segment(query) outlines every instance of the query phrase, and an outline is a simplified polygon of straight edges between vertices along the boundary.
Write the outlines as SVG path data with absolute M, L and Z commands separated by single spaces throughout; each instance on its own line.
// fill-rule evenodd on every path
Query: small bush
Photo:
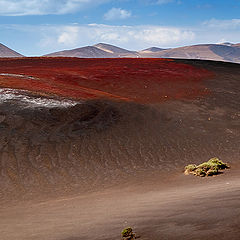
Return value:
M 211 170 L 211 169 L 207 171 L 207 176 L 211 176 L 216 175 L 219 173 L 218 170 Z
M 227 164 L 222 162 L 222 161 L 215 157 L 216 158 L 212 158 L 207 162 L 209 163 L 213 165 L 214 165 L 214 164 L 218 166 L 219 169 L 225 169 L 230 168 Z
M 197 166 L 194 164 L 190 164 L 191 165 L 187 165 L 185 168 L 185 172 L 189 173 L 195 170 L 196 170 Z
M 197 168 L 194 172 L 193 170 L 193 174 L 197 176 L 205 177 L 206 175 L 206 171 L 205 170 L 201 168 Z
M 130 227 L 123 229 L 122 234 L 121 232 L 122 236 L 122 239 L 125 240 L 132 240 L 136 239 L 136 236 L 134 232 L 133 234 L 133 229 Z
M 211 176 L 219 174 L 219 171 L 225 169 L 226 169 L 230 167 L 225 163 L 222 162 L 222 161 L 215 157 L 216 158 L 211 158 L 210 160 L 199 165 L 191 164 L 185 167 L 185 175 L 194 174 L 192 175 L 203 177 L 207 176 Z

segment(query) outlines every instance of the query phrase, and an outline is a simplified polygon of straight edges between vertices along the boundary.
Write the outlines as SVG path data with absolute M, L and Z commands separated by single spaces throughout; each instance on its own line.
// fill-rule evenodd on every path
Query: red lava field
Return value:
M 121 229 L 131 226 L 140 236 L 140 240 L 240 240 L 240 234 L 240 84 L 240 64 L 196 60 L 136 59 L 105 59 L 43 58 L 0 58 L 0 240 L 121 240 Z M 203 178 L 183 175 L 184 166 L 192 163 L 199 164 L 217 156 L 232 167 L 217 176 Z
M 164 101 L 167 99 L 176 99 L 193 98 L 196 96 L 207 94 L 207 90 L 202 82 L 205 79 L 213 76 L 213 73 L 204 69 L 181 63 L 177 63 L 172 60 L 162 59 L 90 59 L 64 58 L 21 58 L 19 59 L 0 59 L 0 86 L 3 87 L 28 90 L 48 94 L 52 94 L 75 99 L 88 99 L 107 98 L 138 102 L 141 103 L 151 103 Z

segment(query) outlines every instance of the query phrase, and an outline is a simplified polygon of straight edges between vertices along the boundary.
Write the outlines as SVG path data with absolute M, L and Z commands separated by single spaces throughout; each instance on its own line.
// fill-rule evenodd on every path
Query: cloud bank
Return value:
M 53 45 L 54 46 L 58 46 L 60 48 L 72 48 L 81 46 L 94 44 L 100 42 L 104 42 L 108 43 L 115 44 L 122 47 L 140 49 L 149 46 L 166 46 L 178 44 L 182 44 L 187 41 L 195 39 L 195 34 L 191 31 L 186 30 L 178 28 L 171 27 L 151 26 L 115 26 L 99 24 L 89 24 L 87 25 L 56 26 L 46 26 L 40 31 L 46 33 L 41 41 L 41 46 L 45 47 Z
M 108 0 L 0 0 L 0 15 L 5 16 L 13 16 L 36 15 L 41 15 L 54 14 L 58 15 L 63 14 L 73 13 L 86 7 L 93 5 L 95 6 L 110 1 Z
M 226 30 L 226 29 L 230 30 L 228 29 L 233 29 L 240 28 L 240 19 L 232 19 L 224 20 L 212 19 L 207 21 L 206 21 L 202 24 L 205 26 L 212 28 L 222 29 Z

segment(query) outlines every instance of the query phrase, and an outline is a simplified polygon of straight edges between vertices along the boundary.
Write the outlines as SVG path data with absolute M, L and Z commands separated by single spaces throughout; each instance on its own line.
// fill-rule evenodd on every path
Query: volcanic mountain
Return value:
M 163 48 L 154 47 L 150 47 L 152 48 L 148 48 L 141 51 L 148 52 L 146 51 L 151 52 L 158 52 L 163 50 L 167 50 Z
M 240 64 L 209 61 L 136 58 L 93 59 L 54 57 L 56 58 L 42 58 L 0 58 L 0 224 L 1 240 L 51 240 L 105 240 L 120 239 L 121 229 L 132 225 L 143 240 L 152 240 L 167 239 L 171 240 L 188 239 L 240 240 L 239 226 L 240 222 L 240 160 L 239 156 L 240 128 Z M 218 176 L 203 178 L 183 175 L 184 166 L 191 163 L 199 164 L 213 157 L 218 157 L 232 167 Z
M 137 57 L 146 58 L 169 58 L 192 59 L 213 60 L 218 61 L 226 61 L 231 62 L 240 63 L 240 49 L 239 44 L 224 43 L 220 44 L 205 44 L 189 46 L 168 49 L 164 49 L 156 47 L 152 47 L 141 51 L 131 51 L 108 44 L 100 43 L 93 46 L 91 46 L 69 50 L 62 51 L 46 55 L 54 57 L 59 56 L 71 57 L 96 58 L 117 58 L 124 57 L 139 58 Z
M 78 48 L 71 50 L 67 50 L 54 53 L 45 55 L 51 57 L 60 57 L 58 56 L 65 57 L 70 57 L 89 58 L 110 58 L 129 57 L 136 57 L 137 55 L 135 52 L 126 50 L 112 45 L 101 43 L 100 43 L 93 46 L 89 46 L 80 48 Z
M 0 57 L 22 57 L 24 56 L 11 49 L 0 43 Z
M 202 44 L 204 45 L 199 45 L 189 46 L 171 49 L 164 50 L 151 55 L 151 57 L 171 58 L 192 59 L 203 59 L 207 60 L 224 61 L 240 63 L 240 48 L 238 44 L 234 45 L 218 44 Z
M 152 47 L 145 49 L 138 52 L 139 56 L 139 57 L 144 58 L 155 58 L 157 54 L 164 50 L 166 50 L 166 49 L 155 47 Z
M 51 57 L 69 57 L 88 58 L 109 58 L 113 57 L 111 53 L 108 52 L 98 48 L 94 46 L 85 46 L 87 47 L 78 48 L 70 50 L 66 50 L 49 54 L 48 54 L 44 56 Z
M 121 48 L 108 44 L 102 43 L 100 43 L 93 46 L 104 51 L 110 53 L 116 57 L 136 57 L 138 56 L 137 52 L 133 51 L 131 51 Z

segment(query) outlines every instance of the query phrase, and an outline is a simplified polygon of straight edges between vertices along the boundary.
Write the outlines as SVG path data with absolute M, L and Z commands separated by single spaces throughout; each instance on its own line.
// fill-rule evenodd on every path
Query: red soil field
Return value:
M 186 64 L 178 63 L 173 60 L 167 59 L 92 59 L 66 58 L 44 58 L 24 58 L 12 59 L 6 58 L 0 59 L 0 87 L 28 90 L 34 92 L 50 95 L 55 95 L 79 100 L 83 99 L 106 98 L 139 102 L 140 103 L 154 103 L 174 99 L 193 98 L 210 93 L 204 85 L 204 81 L 214 75 L 212 72 Z

